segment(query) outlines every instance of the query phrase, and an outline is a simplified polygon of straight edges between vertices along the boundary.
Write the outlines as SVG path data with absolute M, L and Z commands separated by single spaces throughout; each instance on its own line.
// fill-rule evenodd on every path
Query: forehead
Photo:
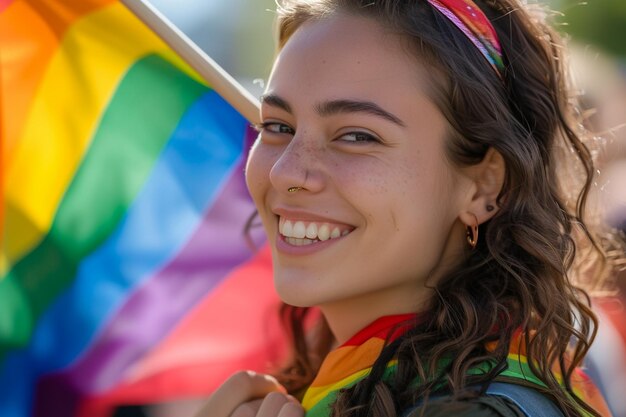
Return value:
M 376 93 L 385 92 L 387 96 L 399 98 L 407 96 L 409 92 L 416 94 L 426 91 L 428 80 L 425 69 L 419 62 L 417 58 L 409 55 L 402 38 L 371 19 L 362 17 L 345 15 L 336 15 L 325 19 L 306 22 L 290 38 L 276 60 L 267 89 L 283 96 L 293 89 L 304 90 L 324 100 L 334 96 L 350 96 L 373 99 Z

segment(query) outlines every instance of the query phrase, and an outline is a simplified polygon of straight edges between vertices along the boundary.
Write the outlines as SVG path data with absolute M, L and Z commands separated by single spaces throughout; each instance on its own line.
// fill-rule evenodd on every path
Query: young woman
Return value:
M 262 125 L 247 166 L 247 183 L 272 246 L 276 289 L 286 304 L 283 312 L 295 346 L 292 362 L 274 377 L 245 372 L 233 376 L 211 398 L 200 415 L 223 417 L 358 416 L 566 416 L 607 415 L 602 399 L 578 369 L 593 337 L 595 320 L 584 292 L 572 284 L 582 276 L 580 257 L 585 256 L 587 282 L 597 280 L 604 257 L 595 228 L 586 220 L 585 203 L 594 173 L 592 156 L 563 64 L 561 41 L 538 15 L 516 0 L 294 0 L 279 4 L 279 51 L 262 104 Z

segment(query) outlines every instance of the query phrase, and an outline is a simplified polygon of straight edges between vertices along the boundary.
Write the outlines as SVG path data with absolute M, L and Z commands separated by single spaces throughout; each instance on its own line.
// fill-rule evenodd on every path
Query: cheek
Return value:
M 418 246 L 427 241 L 438 241 L 445 236 L 450 225 L 454 220 L 454 207 L 450 203 L 452 191 L 446 164 L 434 156 L 430 158 L 419 158 L 419 151 L 409 157 L 396 159 L 394 164 L 390 164 L 378 170 L 371 170 L 366 177 L 362 179 L 361 201 L 366 202 L 371 221 L 390 239 L 399 245 L 395 250 Z
M 372 204 L 370 200 L 385 196 L 392 192 L 396 176 L 394 172 L 397 168 L 385 161 L 378 160 L 376 157 L 363 157 L 355 160 L 353 155 L 341 158 L 335 158 L 330 161 L 327 166 L 330 179 L 334 184 L 338 190 L 357 205 L 362 202 L 367 206 Z

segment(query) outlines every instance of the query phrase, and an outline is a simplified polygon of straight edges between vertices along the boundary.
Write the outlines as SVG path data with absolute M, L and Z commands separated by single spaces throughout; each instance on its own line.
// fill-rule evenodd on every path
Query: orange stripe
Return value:
M 78 19 L 84 15 L 114 2 L 116 0 L 81 0 L 52 2 L 48 0 L 14 0 L 0 15 L 0 47 L 3 51 L 0 55 L 0 66 L 2 70 L 0 77 L 0 100 L 4 103 L 11 103 L 11 117 L 2 114 L 2 123 L 4 130 L 2 160 L 3 169 L 6 171 L 11 161 L 12 152 L 21 133 L 39 84 L 47 68 L 48 63 L 54 54 L 66 30 Z
M 384 346 L 384 340 L 376 337 L 368 340 L 360 346 L 343 346 L 332 352 L 326 357 L 318 374 L 311 386 L 318 387 L 334 383 L 339 380 L 347 377 L 361 370 L 370 368 L 380 354 Z

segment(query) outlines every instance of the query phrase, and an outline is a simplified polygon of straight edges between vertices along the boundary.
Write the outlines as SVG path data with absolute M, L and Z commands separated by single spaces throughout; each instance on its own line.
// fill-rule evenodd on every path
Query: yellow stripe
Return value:
M 519 362 L 525 364 L 527 363 L 527 357 L 524 355 L 523 355 L 516 353 L 509 353 L 508 355 L 508 359 Z
M 308 411 L 332 391 L 338 390 L 347 386 L 355 381 L 364 377 L 371 371 L 371 367 L 369 367 L 353 374 L 343 379 L 331 384 L 319 387 L 310 386 L 306 391 L 302 403 L 303 408 Z M 397 360 L 394 359 L 387 364 L 387 368 L 397 365 Z
M 316 404 L 332 391 L 342 388 L 358 379 L 367 375 L 371 370 L 371 368 L 367 368 L 351 375 L 335 383 L 319 387 L 309 387 L 306 392 L 302 402 L 304 409 L 308 411 Z
M 50 229 L 56 210 L 86 151 L 103 112 L 128 68 L 136 61 L 149 53 L 158 52 L 173 61 L 180 62 L 159 39 L 120 4 L 116 3 L 78 20 L 68 31 L 51 61 L 35 98 L 23 132 L 15 150 L 14 159 L 6 176 L 5 200 L 6 204 L 5 238 L 0 259 L 0 276 L 4 276 L 12 264 L 36 246 Z

